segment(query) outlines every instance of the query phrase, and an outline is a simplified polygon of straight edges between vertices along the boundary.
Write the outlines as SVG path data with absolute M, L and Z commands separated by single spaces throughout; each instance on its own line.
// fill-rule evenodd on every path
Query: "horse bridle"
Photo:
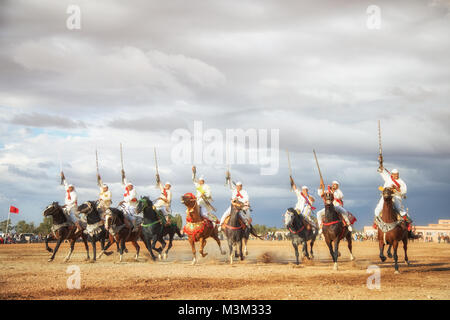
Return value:
M 288 226 L 287 226 L 290 232 L 294 234 L 298 234 L 299 233 L 305 229 L 305 224 L 303 224 L 301 228 L 297 231 L 293 231 L 288 224 Z M 288 211 L 291 215 L 292 216 L 298 213 L 293 213 L 293 212 L 288 210 Z M 291 226 L 292 224 L 292 227 L 294 222 L 295 216 L 290 223 Z

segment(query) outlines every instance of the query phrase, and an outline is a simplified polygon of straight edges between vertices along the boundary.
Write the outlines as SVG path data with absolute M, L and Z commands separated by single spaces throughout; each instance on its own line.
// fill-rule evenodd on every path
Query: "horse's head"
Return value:
M 101 219 L 98 211 L 97 208 L 98 203 L 95 201 L 87 201 L 78 207 L 78 212 L 86 215 L 88 223 L 93 223 L 98 222 L 99 219 Z
M 181 202 L 190 210 L 192 210 L 197 204 L 197 198 L 191 193 L 185 193 L 181 198 Z
M 148 196 L 142 196 L 138 201 L 137 207 L 136 208 L 136 212 L 139 214 L 144 211 L 148 207 L 153 207 L 153 203 L 149 198 Z
M 56 213 L 61 209 L 58 202 L 54 202 L 48 206 L 47 207 L 43 212 L 43 216 L 45 217 L 52 216 Z
M 236 210 L 239 211 L 243 209 L 245 205 L 244 203 L 236 199 L 231 202 L 232 207 Z
M 325 192 L 323 198 L 324 198 L 324 202 L 325 206 L 329 206 L 333 204 L 334 199 L 334 195 L 332 190 L 331 189 L 329 185 L 328 188 Z
M 292 226 L 292 225 L 294 221 L 296 213 L 295 210 L 296 209 L 290 208 L 285 212 L 284 217 L 285 226 L 288 227 Z
M 98 204 L 94 201 L 88 201 L 78 206 L 78 212 L 86 215 L 87 216 L 88 216 L 97 211 L 96 209 L 97 205 Z
M 395 191 L 394 188 L 383 188 L 382 191 L 382 195 L 385 201 L 392 200 L 392 197 Z

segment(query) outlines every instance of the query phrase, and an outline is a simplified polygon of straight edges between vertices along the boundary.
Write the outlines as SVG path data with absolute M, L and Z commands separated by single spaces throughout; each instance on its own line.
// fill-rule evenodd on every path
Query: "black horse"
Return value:
M 128 252 L 125 246 L 125 242 L 132 242 L 132 243 L 136 250 L 135 261 L 138 261 L 139 256 L 140 248 L 138 241 L 142 234 L 142 227 L 138 226 L 137 230 L 131 232 L 130 228 L 128 228 L 125 222 L 126 218 L 122 210 L 115 208 L 109 208 L 105 217 L 105 222 L 107 230 L 109 234 L 109 239 L 108 243 L 102 251 L 99 257 L 101 257 L 105 252 L 112 244 L 116 243 L 117 247 L 120 257 L 120 262 L 124 261 L 123 260 L 123 255 L 124 251 Z M 154 254 L 149 250 L 152 255 Z
M 322 229 L 325 241 L 328 247 L 334 263 L 334 270 L 338 270 L 338 262 L 337 264 L 339 253 L 339 242 L 345 237 L 347 241 L 351 259 L 353 262 L 354 258 L 352 252 L 352 234 L 344 224 L 341 216 L 337 212 L 335 208 L 333 203 L 334 199 L 333 192 L 329 189 L 323 194 L 323 198 L 325 206 L 325 211 L 323 225 Z M 333 241 L 334 243 L 334 250 L 333 247 Z
M 166 245 L 166 243 L 163 237 L 169 234 L 169 244 L 164 254 L 164 259 L 166 259 L 169 251 L 172 246 L 172 243 L 175 233 L 181 238 L 183 238 L 177 225 L 165 225 L 165 219 L 159 215 L 148 196 L 142 196 L 138 202 L 136 210 L 137 213 L 143 213 L 144 219 L 142 226 L 143 227 L 142 238 L 148 247 L 158 252 L 159 259 L 163 259 L 161 255 Z M 160 242 L 161 246 L 157 249 L 156 246 L 157 242 Z M 154 259 L 153 253 L 152 256 Z
M 298 214 L 294 208 L 289 208 L 285 214 L 285 224 L 290 233 L 290 236 L 292 240 L 292 244 L 294 248 L 296 257 L 296 264 L 299 265 L 299 253 L 298 246 L 302 244 L 302 255 L 306 257 L 309 260 L 314 257 L 313 248 L 318 232 L 315 228 L 307 228 L 307 223 L 302 215 Z M 308 241 L 310 241 L 310 255 L 308 252 Z
M 83 233 L 87 235 L 87 240 L 91 243 L 93 251 L 93 261 L 96 261 L 96 244 L 98 240 L 101 246 L 101 250 L 107 255 L 111 255 L 111 252 L 104 252 L 105 248 L 105 240 L 108 239 L 109 234 L 108 233 L 104 226 L 104 223 L 99 212 L 97 207 L 98 203 L 95 201 L 87 201 L 77 208 L 79 212 L 86 215 L 87 225 L 86 229 Z
M 69 220 L 67 216 L 63 211 L 63 207 L 60 206 L 58 202 L 54 202 L 46 208 L 43 213 L 44 217 L 52 216 L 52 225 L 53 232 L 45 237 L 45 242 L 46 250 L 53 253 L 48 261 L 51 262 L 53 261 L 58 250 L 61 244 L 65 240 L 70 240 L 70 250 L 67 256 L 65 257 L 64 262 L 69 261 L 73 253 L 75 243 L 77 239 L 81 237 L 84 243 L 86 249 L 87 255 L 87 259 L 85 260 L 90 260 L 89 253 L 89 248 L 87 243 L 86 236 L 82 230 L 77 231 L 77 227 Z M 48 244 L 49 240 L 57 240 L 57 242 L 54 250 L 49 247 Z

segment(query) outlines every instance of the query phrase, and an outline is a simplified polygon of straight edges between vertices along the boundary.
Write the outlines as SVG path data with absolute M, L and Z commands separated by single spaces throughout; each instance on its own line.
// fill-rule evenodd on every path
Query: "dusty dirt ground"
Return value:
M 152 262 L 143 244 L 139 261 L 134 261 L 135 250 L 131 244 L 127 245 L 129 252 L 122 263 L 118 262 L 119 257 L 117 252 L 94 263 L 84 261 L 86 256 L 83 244 L 78 242 L 70 263 L 63 263 L 69 245 L 62 246 L 53 263 L 46 262 L 50 255 L 44 248 L 44 244 L 0 245 L 0 299 L 144 299 L 148 300 L 171 299 L 193 300 L 198 299 L 241 299 L 248 300 L 269 299 L 284 300 L 309 299 L 450 299 L 450 244 L 424 243 L 410 243 L 408 253 L 411 264 L 408 268 L 403 262 L 403 248 L 399 252 L 400 274 L 395 276 L 391 258 L 384 263 L 379 262 L 377 242 L 354 243 L 355 262 L 350 261 L 346 243 L 340 246 L 341 255 L 338 271 L 333 271 L 330 257 L 323 241 L 316 242 L 314 261 L 305 261 L 299 266 L 295 265 L 294 251 L 289 241 L 268 241 L 254 240 L 249 242 L 249 254 L 243 262 L 239 261 L 230 267 L 226 256 L 222 256 L 215 242 L 209 240 L 205 250 L 210 254 L 205 258 L 201 258 L 196 266 L 191 266 L 191 253 L 188 241 L 175 241 L 167 260 Z M 67 289 L 67 279 L 71 275 L 65 272 L 71 264 L 79 266 L 81 273 L 81 289 Z M 380 266 L 381 276 L 380 289 L 367 289 L 367 279 L 371 274 L 366 271 L 369 265 Z

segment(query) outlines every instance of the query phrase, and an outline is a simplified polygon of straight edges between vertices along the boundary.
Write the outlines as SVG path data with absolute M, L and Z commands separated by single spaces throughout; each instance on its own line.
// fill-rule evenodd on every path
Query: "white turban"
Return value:
M 397 174 L 400 172 L 396 169 L 393 169 L 391 173 L 393 174 Z
M 304 189 L 308 190 L 310 189 L 306 186 L 302 186 L 302 190 L 306 190 Z
M 335 180 L 335 181 L 332 182 L 332 184 L 340 185 L 339 184 L 339 182 Z
M 238 182 L 237 181 L 236 186 L 242 186 L 242 182 Z

